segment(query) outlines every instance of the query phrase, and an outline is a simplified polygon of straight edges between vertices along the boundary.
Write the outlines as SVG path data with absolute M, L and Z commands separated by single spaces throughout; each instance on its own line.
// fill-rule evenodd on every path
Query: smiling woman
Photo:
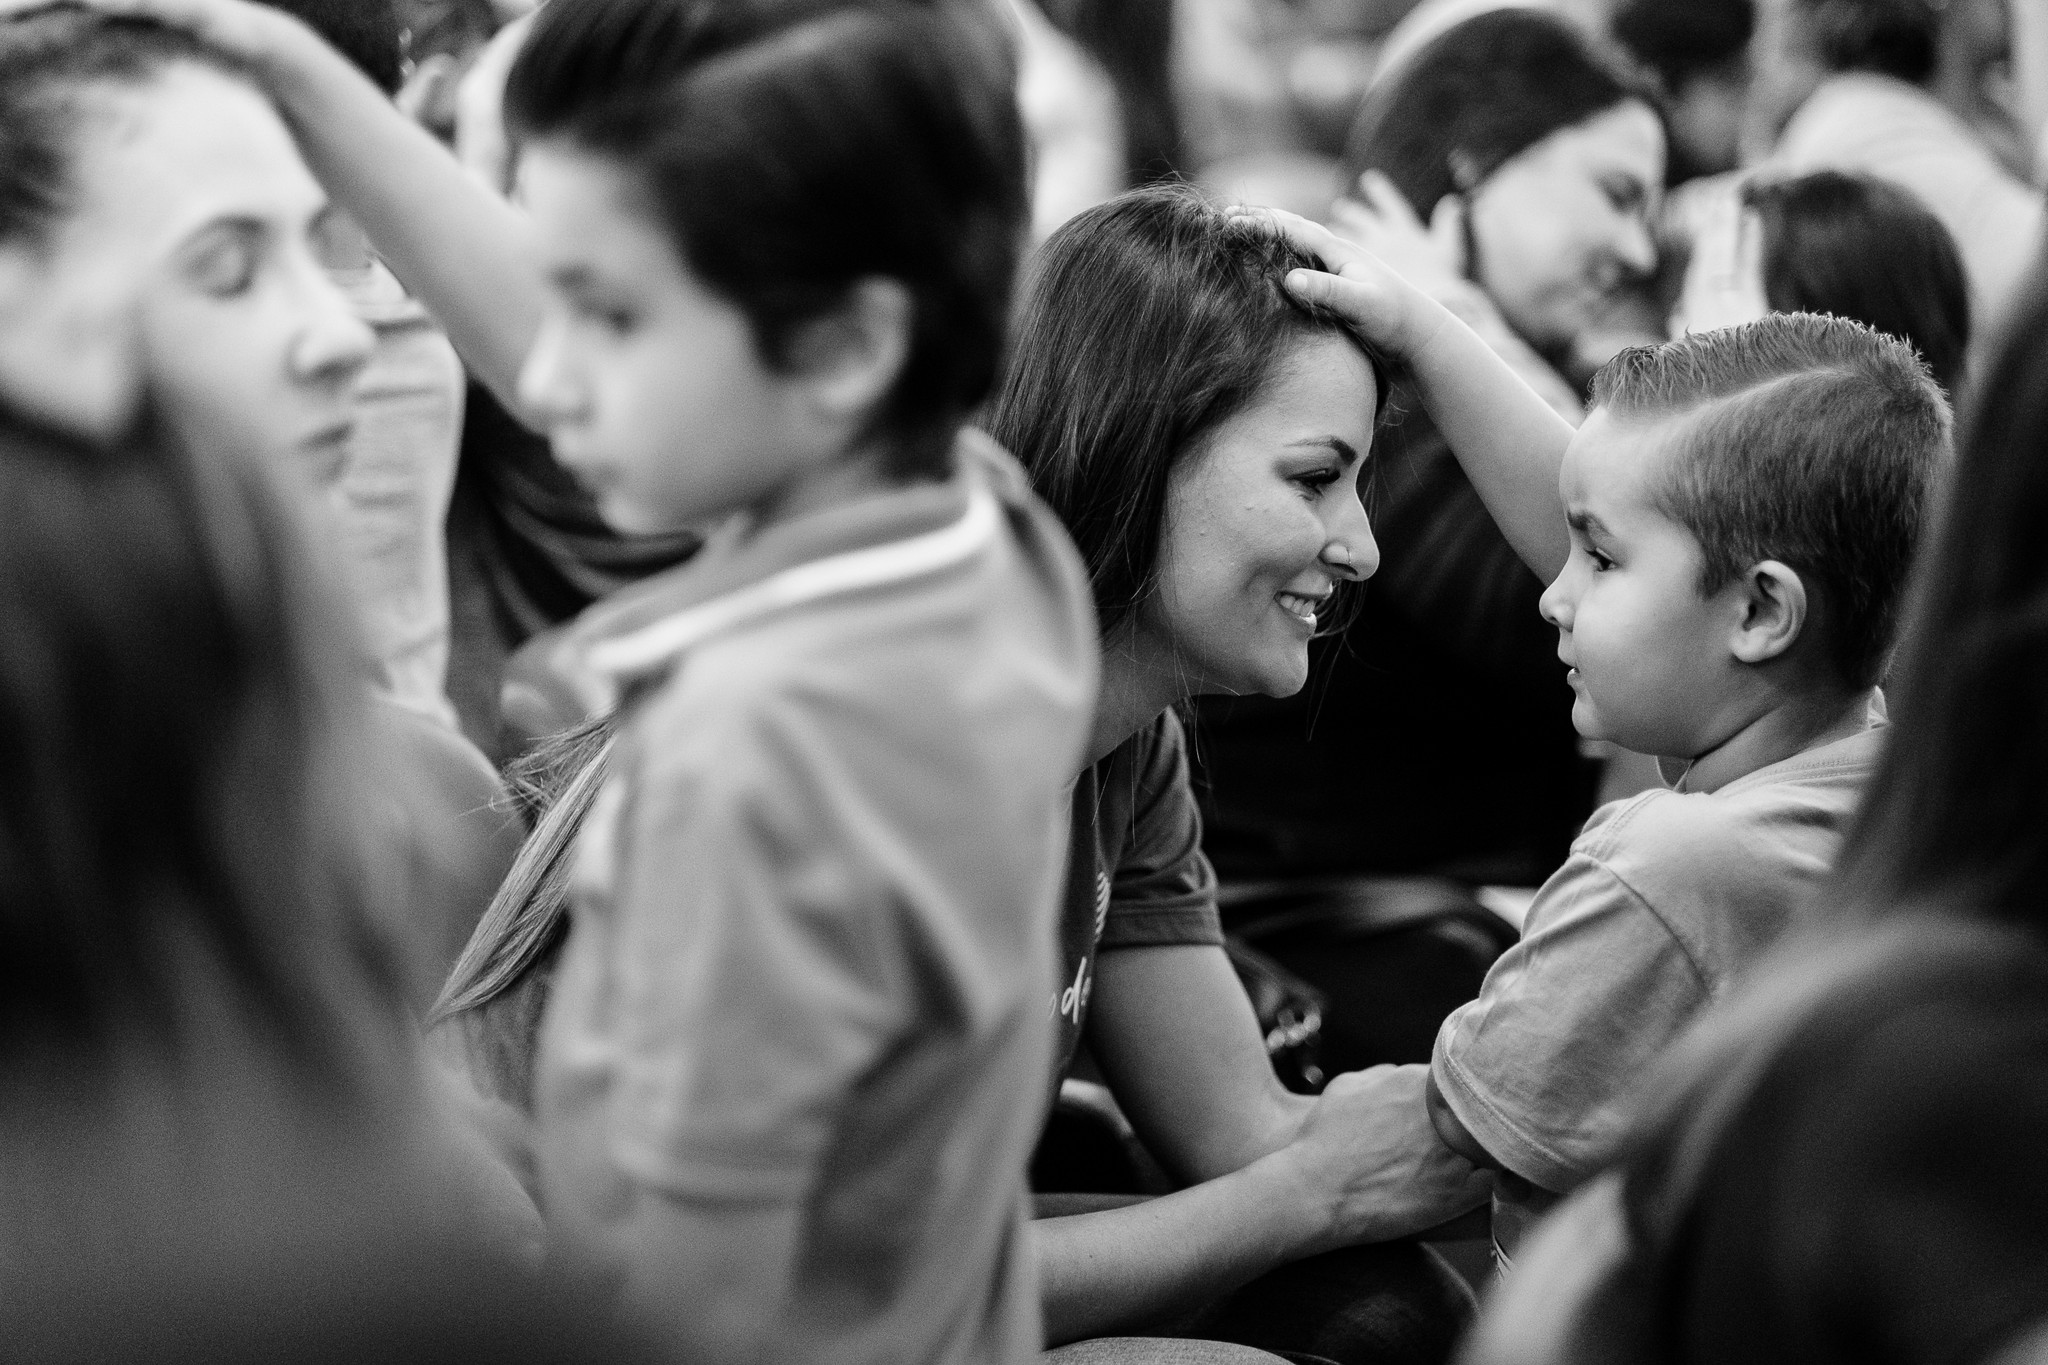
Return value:
M 372 339 L 324 274 L 315 251 L 326 217 L 326 197 L 308 174 L 274 106 L 225 58 L 191 39 L 153 25 L 111 21 L 72 10 L 9 21 L 0 53 L 0 256 L 16 268 L 0 270 L 1 289 L 68 294 L 98 290 L 105 261 L 122 260 L 129 273 L 139 365 L 170 429 L 194 448 L 297 467 L 319 485 L 339 477 L 350 431 L 349 388 L 369 356 Z
M 1066 522 L 1089 567 L 1103 634 L 1103 684 L 1089 764 L 1074 787 L 1058 1019 L 1057 1082 L 1073 1064 L 1085 1028 L 1090 1055 L 1148 1149 L 1184 1189 L 1141 1206 L 1077 1209 L 1063 1201 L 1035 1225 L 1049 1343 L 1087 1340 L 1086 1360 L 1144 1361 L 1144 1347 L 1104 1340 L 1110 1333 L 1167 1330 L 1275 1350 L 1308 1349 L 1333 1360 L 1443 1357 L 1466 1308 L 1446 1269 L 1414 1244 L 1344 1250 L 1342 1264 L 1288 1265 L 1333 1248 L 1410 1233 L 1472 1206 L 1474 1172 L 1455 1157 L 1398 1169 L 1388 1153 L 1407 1150 L 1405 1122 L 1427 1123 L 1422 1103 L 1388 1102 L 1389 1077 L 1345 1077 L 1320 1101 L 1287 1092 L 1276 1079 L 1249 1003 L 1222 949 L 1213 874 L 1203 854 L 1177 707 L 1199 694 L 1293 694 L 1307 677 L 1310 639 L 1342 612 L 1334 598 L 1374 574 L 1380 560 L 1360 495 L 1380 410 L 1379 362 L 1332 313 L 1297 301 L 1282 287 L 1289 269 L 1319 264 L 1253 217 L 1230 215 L 1183 188 L 1135 191 L 1072 219 L 1045 244 L 1026 295 L 1012 369 L 988 423 Z

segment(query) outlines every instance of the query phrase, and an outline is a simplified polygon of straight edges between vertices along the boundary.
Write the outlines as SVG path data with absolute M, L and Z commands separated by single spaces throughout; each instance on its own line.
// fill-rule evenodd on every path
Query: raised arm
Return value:
M 1245 210 L 1269 217 L 1292 242 L 1322 259 L 1330 271 L 1297 270 L 1286 283 L 1300 298 L 1333 307 L 1410 374 L 1422 401 L 1504 536 L 1531 570 L 1547 583 L 1563 568 L 1570 546 L 1558 491 L 1558 470 L 1574 429 L 1479 336 L 1446 309 L 1361 248 L 1308 220 L 1280 210 Z
M 516 381 L 541 317 L 544 284 L 526 244 L 525 220 L 518 210 L 467 174 L 447 150 L 399 111 L 372 83 L 307 27 L 283 12 L 243 0 L 86 0 L 100 12 L 146 18 L 188 31 L 248 63 L 286 118 L 311 169 L 337 203 L 362 226 L 386 264 L 444 327 L 467 365 L 516 414 Z M 48 0 L 0 0 L 0 19 L 44 6 Z

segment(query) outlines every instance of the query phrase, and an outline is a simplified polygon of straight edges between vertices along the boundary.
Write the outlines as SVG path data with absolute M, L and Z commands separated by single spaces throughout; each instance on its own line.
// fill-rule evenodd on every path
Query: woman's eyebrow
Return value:
M 1327 448 L 1336 453 L 1342 462 L 1347 465 L 1357 462 L 1360 458 L 1359 452 L 1348 441 L 1333 435 L 1304 438 L 1289 443 L 1290 447 L 1305 448 Z

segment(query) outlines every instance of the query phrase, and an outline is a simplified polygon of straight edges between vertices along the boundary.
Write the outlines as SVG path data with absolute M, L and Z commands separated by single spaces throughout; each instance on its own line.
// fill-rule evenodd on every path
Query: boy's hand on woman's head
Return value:
M 1236 207 L 1231 213 L 1265 219 L 1294 246 L 1323 260 L 1326 271 L 1299 269 L 1288 274 L 1286 287 L 1304 301 L 1330 307 L 1343 316 L 1364 338 L 1396 361 L 1411 362 L 1433 339 L 1451 315 L 1392 267 L 1361 246 L 1304 217 L 1276 208 Z
M 1268 1160 L 1287 1163 L 1304 1196 L 1324 1208 L 1328 1226 L 1321 1249 L 1394 1239 L 1426 1230 L 1482 1204 L 1492 1193 L 1492 1177 L 1443 1144 L 1432 1124 L 1426 1094 L 1428 1067 L 1384 1065 L 1336 1076 L 1317 1099 L 1292 1143 Z

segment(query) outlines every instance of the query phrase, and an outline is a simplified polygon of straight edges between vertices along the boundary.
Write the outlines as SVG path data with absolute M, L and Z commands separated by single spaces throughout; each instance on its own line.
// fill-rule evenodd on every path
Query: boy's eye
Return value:
M 585 320 L 617 335 L 624 335 L 632 331 L 637 321 L 637 316 L 629 309 L 593 300 L 584 299 L 577 303 L 576 310 Z
M 1614 567 L 1615 561 L 1596 548 L 1588 547 L 1587 554 L 1593 562 L 1596 572 L 1604 572 Z

